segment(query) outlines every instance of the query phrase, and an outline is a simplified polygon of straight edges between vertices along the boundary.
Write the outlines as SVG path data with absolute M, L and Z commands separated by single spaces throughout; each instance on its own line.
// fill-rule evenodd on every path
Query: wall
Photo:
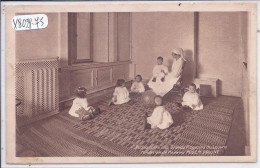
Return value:
M 125 61 L 130 59 L 129 52 L 124 52 L 123 59 L 119 59 L 117 54 L 118 50 L 118 46 L 117 17 L 118 19 L 117 13 L 93 13 L 93 53 L 94 63 L 92 64 L 88 63 L 72 65 L 72 66 L 68 64 L 68 13 L 48 13 L 49 24 L 46 29 L 26 31 L 16 31 L 16 57 L 17 61 L 24 61 L 32 59 L 39 59 L 60 58 L 59 81 L 59 95 L 60 101 L 66 100 L 73 97 L 75 88 L 79 86 L 85 86 L 91 93 L 109 87 L 114 86 L 117 79 L 120 78 L 129 79 L 129 63 L 127 62 L 115 63 L 119 60 L 123 60 Z M 124 28 L 120 28 L 120 34 L 126 34 L 129 23 Z M 122 21 L 125 17 L 129 22 L 129 15 L 126 16 L 123 14 L 119 16 Z M 127 46 L 126 40 L 120 40 L 124 43 L 124 47 Z M 129 40 L 127 45 L 130 45 Z M 119 48 L 123 48 L 120 45 Z M 120 49 L 121 51 L 125 49 Z
M 130 56 L 130 37 L 131 33 L 130 26 L 130 13 L 118 13 L 118 24 L 117 22 L 118 30 L 118 38 L 117 36 L 118 42 L 118 60 L 121 61 L 125 61 L 129 60 Z
M 98 62 L 108 62 L 108 22 L 108 13 L 94 13 L 93 16 L 93 61 Z
M 119 59 L 117 59 L 118 55 L 118 27 L 117 25 L 118 21 L 117 17 L 117 13 L 108 13 L 108 45 L 108 61 L 111 62 L 115 62 Z
M 241 36 L 240 33 L 240 27 L 239 12 L 228 12 L 224 13 L 208 12 L 200 12 L 199 15 L 198 52 L 198 63 L 197 68 L 199 77 L 209 77 L 218 78 L 220 81 L 219 90 L 221 95 L 237 96 L 241 96 L 242 82 L 242 67 L 240 45 Z
M 190 83 L 193 79 L 196 66 L 194 62 L 194 13 L 170 12 L 155 12 L 151 13 L 133 13 L 129 15 L 129 13 L 95 13 L 93 16 L 93 29 L 94 41 L 93 48 L 94 61 L 99 62 L 108 62 L 108 54 L 111 60 L 127 60 L 131 54 L 133 62 L 130 69 L 131 77 L 138 73 L 145 78 L 150 78 L 152 69 L 156 62 L 157 56 L 163 56 L 165 59 L 165 64 L 171 67 L 171 53 L 173 48 L 183 47 L 185 55 L 188 61 L 185 68 L 184 75 L 184 84 Z M 242 92 L 242 62 L 246 60 L 245 53 L 247 47 L 246 42 L 242 43 L 243 41 L 247 41 L 246 36 L 240 36 L 247 31 L 239 28 L 243 25 L 241 19 L 247 17 L 234 12 L 226 13 L 206 13 L 199 13 L 198 57 L 198 62 L 197 69 L 199 77 L 215 77 L 220 79 L 220 94 L 226 95 L 241 96 Z M 49 24 L 47 29 L 27 31 L 16 31 L 16 49 L 17 61 L 36 59 L 55 58 L 60 57 L 61 62 L 60 64 L 61 68 L 68 67 L 68 48 L 67 19 L 67 13 L 47 13 L 49 20 Z M 62 95 L 69 84 L 68 80 L 65 74 L 60 78 L 63 84 L 61 88 Z M 131 38 L 132 49 L 130 52 L 128 42 Z M 131 29 L 131 36 L 126 32 Z M 116 46 L 116 38 L 119 42 Z M 108 44 L 109 40 L 113 45 Z M 121 23 L 126 23 L 124 27 Z M 107 39 L 110 35 L 111 39 Z
M 120 63 L 121 62 L 116 63 L 118 60 L 123 61 L 119 55 L 118 57 L 118 50 L 122 51 L 121 46 L 118 46 L 118 34 L 125 34 L 126 29 L 120 29 L 119 33 L 118 32 L 118 13 L 93 13 L 93 59 L 94 63 L 84 63 L 80 64 L 68 65 L 68 43 L 64 43 L 64 41 L 68 41 L 68 30 L 66 25 L 67 23 L 67 15 L 61 18 L 63 22 L 60 24 L 66 27 L 61 34 L 63 51 L 64 52 L 61 58 L 61 67 L 59 75 L 60 83 L 60 93 L 59 97 L 61 102 L 65 102 L 73 98 L 75 89 L 80 86 L 86 87 L 88 89 L 88 93 L 92 93 L 115 85 L 116 80 L 119 78 L 129 79 L 129 67 L 128 62 Z M 129 51 L 124 53 L 124 61 L 129 60 L 130 56 Z M 128 16 L 120 15 L 120 20 L 123 20 Z M 124 42 L 125 47 L 126 43 L 123 39 L 119 42 Z M 128 58 L 125 56 L 128 55 Z M 129 40 L 128 43 L 129 46 Z
M 47 13 L 48 19 L 48 24 L 47 28 L 39 30 L 23 31 L 16 31 L 16 60 L 17 62 L 21 61 L 25 61 L 35 59 L 54 59 L 59 57 L 60 61 L 60 67 L 64 67 L 68 66 L 68 13 Z M 59 90 L 59 94 L 60 98 L 64 97 L 68 91 L 67 91 L 70 86 L 70 80 L 66 73 L 59 73 L 59 84 L 60 82 Z
M 194 53 L 194 12 L 184 12 L 186 13 L 178 12 L 155 12 L 151 13 L 132 13 L 132 55 L 132 59 L 133 63 L 131 66 L 131 78 L 136 74 L 141 74 L 145 78 L 150 78 L 152 75 L 152 70 L 156 62 L 156 58 L 160 56 L 164 57 L 164 62 L 170 69 L 172 62 L 172 58 L 171 54 L 174 48 L 183 48 L 185 56 L 188 61 L 186 64 L 184 74 L 184 84 L 190 83 L 193 80 L 195 72 Z
M 246 146 L 245 151 L 246 155 L 250 155 L 249 144 L 250 146 L 250 141 L 249 136 L 250 138 L 249 131 L 250 133 L 249 126 L 249 87 L 248 74 L 247 67 L 243 66 L 242 71 L 242 96 L 244 111 L 245 126 L 246 134 L 246 142 L 247 148 Z M 241 45 L 241 61 L 246 62 L 247 62 L 248 52 L 248 48 L 247 50 L 248 44 L 248 31 L 247 26 L 241 26 L 241 31 L 240 29 L 241 37 L 241 41 L 240 39 Z M 245 12 L 241 12 L 239 16 L 240 16 L 240 21 L 241 25 L 248 25 L 248 18 L 247 20 L 248 14 Z
M 59 42 L 58 38 L 59 34 L 59 14 L 57 13 L 45 13 L 48 17 L 48 24 L 47 28 L 38 30 L 22 31 L 16 31 L 16 57 L 17 61 L 31 60 L 34 59 L 44 59 L 57 58 L 59 55 Z
M 91 38 L 90 40 L 91 35 L 90 32 L 91 34 L 90 13 L 85 12 L 87 13 L 78 13 L 77 16 L 77 59 L 91 59 L 91 54 L 90 49 L 91 51 L 91 44 L 90 46 Z

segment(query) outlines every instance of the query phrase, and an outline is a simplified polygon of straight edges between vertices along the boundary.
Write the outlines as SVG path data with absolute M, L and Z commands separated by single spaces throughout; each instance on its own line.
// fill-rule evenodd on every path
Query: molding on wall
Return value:
M 119 62 L 96 62 L 88 63 L 76 64 L 72 66 L 62 67 L 61 69 L 62 73 L 64 71 L 69 71 L 82 69 L 97 68 L 111 66 L 120 65 L 129 64 L 132 62 L 130 61 L 121 61 Z
M 242 93 L 238 91 L 232 91 L 226 90 L 222 90 L 221 94 L 220 92 L 221 95 L 230 96 L 238 97 L 242 97 Z
M 49 58 L 45 59 L 47 58 L 37 59 L 31 59 L 19 61 L 16 62 L 16 64 L 20 63 L 18 64 L 27 63 L 39 62 L 44 61 L 55 61 L 60 58 L 58 57 L 54 58 L 51 58 L 47 59 Z

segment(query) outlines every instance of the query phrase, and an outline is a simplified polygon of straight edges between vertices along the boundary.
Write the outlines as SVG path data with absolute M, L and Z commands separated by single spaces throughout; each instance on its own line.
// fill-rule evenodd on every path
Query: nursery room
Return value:
M 94 13 L 83 12 L 69 13 L 46 13 L 48 20 L 48 25 L 45 29 L 26 31 L 15 31 L 16 75 L 16 157 L 105 157 L 128 156 L 245 156 L 250 155 L 248 77 L 247 64 L 249 40 L 248 31 L 249 17 L 247 12 L 107 12 Z

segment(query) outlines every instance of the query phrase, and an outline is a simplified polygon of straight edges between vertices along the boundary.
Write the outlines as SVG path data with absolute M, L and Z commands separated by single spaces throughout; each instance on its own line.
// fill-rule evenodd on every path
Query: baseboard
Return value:
M 59 113 L 59 112 L 60 111 L 57 110 L 44 114 L 38 116 L 33 118 L 21 121 L 20 121 L 16 123 L 17 127 L 18 129 L 18 127 L 22 127 L 26 125 L 28 125 L 34 122 L 44 119 Z
M 232 91 L 226 90 L 222 90 L 221 94 L 220 92 L 221 95 L 230 96 L 238 97 L 242 97 L 242 93 L 238 91 Z

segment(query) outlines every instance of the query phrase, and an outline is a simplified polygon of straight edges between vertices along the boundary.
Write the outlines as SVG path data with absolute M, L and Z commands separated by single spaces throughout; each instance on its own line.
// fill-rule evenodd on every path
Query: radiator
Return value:
M 47 117 L 58 112 L 58 107 L 59 102 L 58 97 L 58 60 L 56 59 L 54 60 L 42 60 L 22 62 L 18 62 L 16 65 L 16 98 L 22 102 L 19 106 L 16 107 L 16 117 L 18 126 L 30 123 L 37 120 Z

